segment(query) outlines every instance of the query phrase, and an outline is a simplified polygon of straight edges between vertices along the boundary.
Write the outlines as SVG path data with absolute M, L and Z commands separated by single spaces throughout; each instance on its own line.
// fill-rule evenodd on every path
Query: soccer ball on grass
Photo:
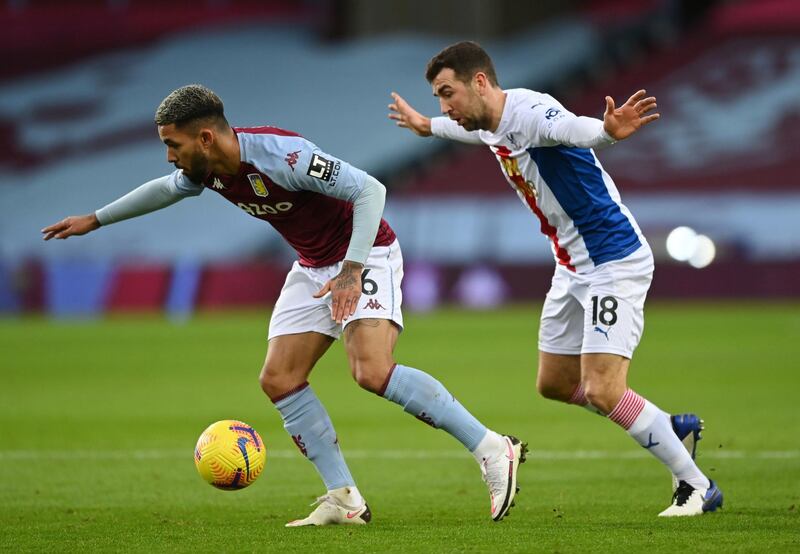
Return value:
M 253 427 L 238 420 L 222 420 L 208 426 L 198 439 L 194 453 L 195 465 L 202 478 L 215 487 L 225 490 L 238 490 L 246 487 L 253 483 L 263 470 L 266 460 L 266 449 L 260 437 Z

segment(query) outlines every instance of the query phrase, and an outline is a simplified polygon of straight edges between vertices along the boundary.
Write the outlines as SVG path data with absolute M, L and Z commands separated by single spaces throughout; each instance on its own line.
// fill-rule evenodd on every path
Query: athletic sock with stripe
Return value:
M 709 481 L 697 466 L 691 456 L 673 430 L 669 416 L 653 404 L 628 388 L 617 405 L 607 417 L 625 429 L 631 437 L 669 468 L 678 480 L 685 481 L 695 488 L 707 489 L 710 485 Z

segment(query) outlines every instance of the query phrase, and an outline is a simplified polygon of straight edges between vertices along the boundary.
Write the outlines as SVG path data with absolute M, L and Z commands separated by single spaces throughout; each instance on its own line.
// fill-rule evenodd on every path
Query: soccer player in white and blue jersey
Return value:
M 694 464 L 695 444 L 700 437 L 703 422 L 693 414 L 669 415 L 626 386 L 629 363 L 643 331 L 643 307 L 653 274 L 652 251 L 631 213 L 622 202 L 615 184 L 603 168 L 593 149 L 612 145 L 658 119 L 655 98 L 640 90 L 618 109 L 608 96 L 603 120 L 575 116 L 550 95 L 525 89 L 501 89 L 490 56 L 475 42 L 459 42 L 432 57 L 425 73 L 445 117 L 425 118 L 394 92 L 389 117 L 420 136 L 434 136 L 491 147 L 510 186 L 538 220 L 542 232 L 549 238 L 557 266 L 543 306 L 539 333 L 539 368 L 536 388 L 547 398 L 579 405 L 605 416 L 622 427 L 672 472 L 674 488 L 672 503 L 659 516 L 691 516 L 713 511 L 722 505 L 722 491 Z
M 202 85 L 187 85 L 166 96 L 156 112 L 155 123 L 175 172 L 148 182 L 92 214 L 69 217 L 42 230 L 45 240 L 81 235 L 115 223 L 160 209 L 210 189 L 251 216 L 273 226 L 298 254 L 277 301 L 269 326 L 269 346 L 260 377 L 261 387 L 281 415 L 285 428 L 301 452 L 314 464 L 327 489 L 309 516 L 287 523 L 287 527 L 368 523 L 373 516 L 345 461 L 332 421 L 308 381 L 311 371 L 333 342 L 342 335 L 354 379 L 363 388 L 399 405 L 416 418 L 455 437 L 475 457 L 490 493 L 490 513 L 493 520 L 502 520 L 514 504 L 519 464 L 525 460 L 525 445 L 516 438 L 491 431 L 466 410 L 438 380 L 421 370 L 394 362 L 393 350 L 403 325 L 401 306 L 402 254 L 394 233 L 382 216 L 385 193 L 383 185 L 367 173 L 327 153 L 296 133 L 273 127 L 231 127 L 225 117 L 221 99 Z

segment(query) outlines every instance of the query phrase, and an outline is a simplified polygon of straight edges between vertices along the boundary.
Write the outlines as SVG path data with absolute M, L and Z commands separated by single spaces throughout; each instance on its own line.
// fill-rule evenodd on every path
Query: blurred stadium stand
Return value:
M 174 87 L 200 81 L 220 93 L 232 124 L 271 124 L 298 131 L 329 151 L 376 175 L 390 187 L 387 217 L 398 233 L 407 263 L 406 291 L 411 305 L 428 306 L 408 284 L 435 283 L 433 299 L 458 300 L 469 283 L 486 283 L 485 275 L 494 274 L 505 299 L 541 299 L 553 270 L 549 249 L 534 220 L 507 187 L 488 148 L 455 146 L 435 139 L 421 140 L 395 128 L 385 117 L 390 91 L 397 90 L 421 111 L 434 115 L 438 108 L 422 75 L 429 56 L 456 40 L 478 37 L 494 58 L 503 87 L 523 86 L 552 92 L 576 113 L 601 116 L 605 94 L 621 99 L 641 86 L 658 96 L 663 119 L 636 138 L 599 154 L 659 256 L 654 296 L 800 296 L 800 176 L 791 163 L 797 157 L 800 71 L 800 5 L 783 0 L 712 2 L 647 1 L 545 2 L 521 13 L 515 2 L 373 2 L 353 0 L 290 2 L 210 1 L 193 3 L 149 0 L 64 2 L 20 0 L 6 4 L 0 18 L 8 32 L 1 39 L 0 112 L 0 312 L 43 310 L 62 315 L 163 307 L 180 316 L 196 305 L 212 308 L 272 303 L 292 255 L 275 232 L 209 193 L 151 215 L 57 244 L 41 242 L 38 229 L 67 215 L 90 212 L 149 179 L 170 172 L 151 119 L 156 106 Z M 667 232 L 679 225 L 688 225 L 717 242 L 717 260 L 703 270 L 668 261 L 663 244 Z M 465 270 L 480 265 L 479 279 L 464 279 Z M 419 13 L 426 14 L 424 25 L 414 25 Z
M 0 9 L 0 24 L 4 30 L 0 38 L 0 51 L 4 53 L 4 62 L 0 68 L 0 79 L 48 70 L 90 55 L 148 44 L 154 40 L 180 31 L 214 28 L 244 21 L 280 21 L 284 23 L 312 23 L 321 19 L 323 4 L 298 0 L 239 0 L 235 2 L 216 1 L 110 0 L 6 0 L 4 9 Z

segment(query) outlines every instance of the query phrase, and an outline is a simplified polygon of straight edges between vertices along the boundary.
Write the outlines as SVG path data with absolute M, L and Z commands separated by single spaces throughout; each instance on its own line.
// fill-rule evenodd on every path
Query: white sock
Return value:
M 612 412 L 607 417 L 625 429 L 631 437 L 668 467 L 676 478 L 686 482 L 695 488 L 706 489 L 710 487 L 710 482 L 697 466 L 691 456 L 673 430 L 669 416 L 653 404 L 640 396 L 630 389 L 628 389 Z
M 357 508 L 363 505 L 366 502 L 356 486 L 348 486 L 327 491 L 336 496 L 345 503 L 348 507 Z
M 495 453 L 504 448 L 505 442 L 503 436 L 491 430 L 487 430 L 484 436 L 480 441 L 475 449 L 472 453 L 478 463 L 482 463 L 483 459 Z

